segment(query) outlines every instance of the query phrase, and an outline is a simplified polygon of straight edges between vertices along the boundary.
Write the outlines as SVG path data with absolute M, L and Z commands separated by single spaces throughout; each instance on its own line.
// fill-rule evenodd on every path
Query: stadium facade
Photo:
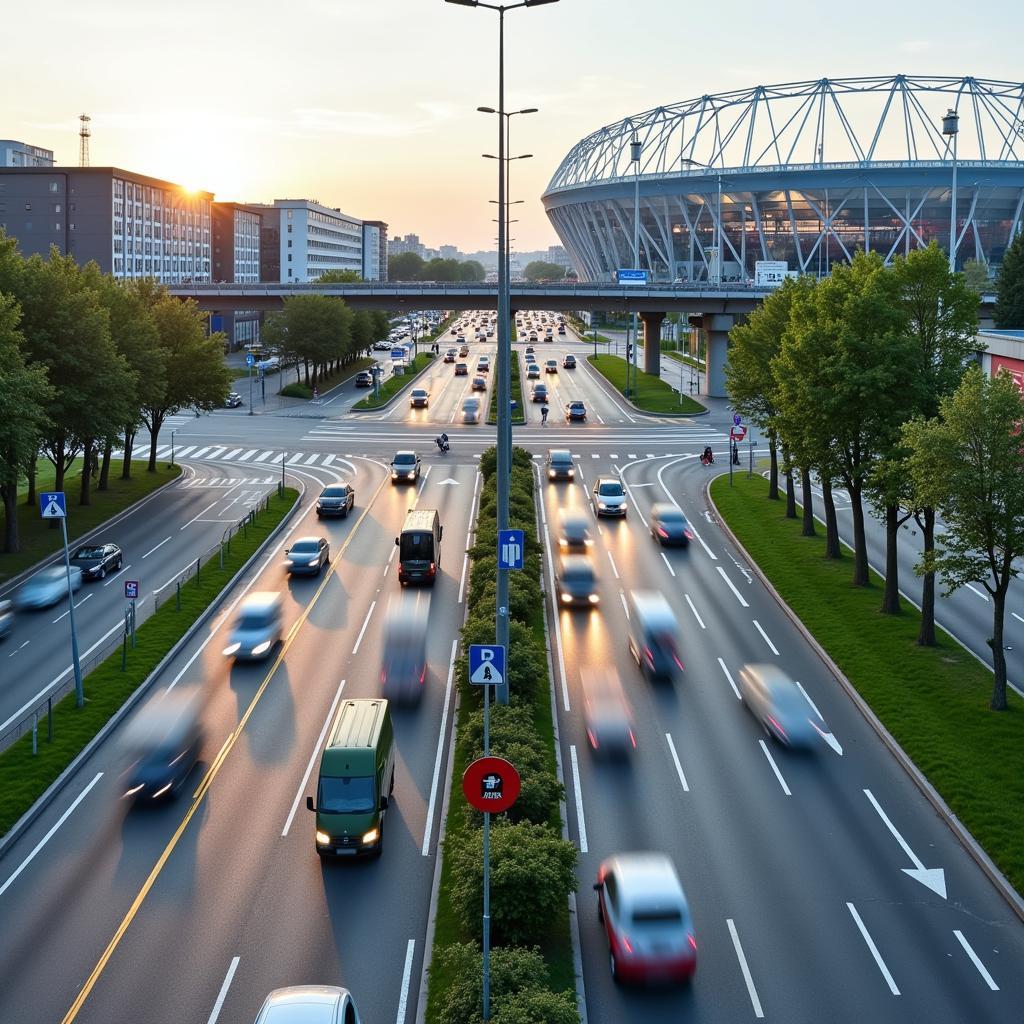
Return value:
M 849 260 L 858 248 L 876 251 L 888 260 L 934 241 L 949 252 L 955 171 L 955 258 L 958 269 L 971 259 L 998 268 L 1006 247 L 1021 227 L 1024 207 L 1024 84 L 977 78 L 895 76 L 829 79 L 757 87 L 702 97 L 632 115 L 577 142 L 558 167 L 543 197 L 546 211 L 582 280 L 609 281 L 618 269 L 635 267 L 633 252 L 635 190 L 639 182 L 640 264 L 655 282 L 726 284 L 754 279 L 756 261 L 784 261 L 792 272 L 827 274 L 833 262 Z M 942 131 L 949 110 L 958 114 L 956 141 Z M 640 160 L 633 162 L 630 143 L 640 142 Z

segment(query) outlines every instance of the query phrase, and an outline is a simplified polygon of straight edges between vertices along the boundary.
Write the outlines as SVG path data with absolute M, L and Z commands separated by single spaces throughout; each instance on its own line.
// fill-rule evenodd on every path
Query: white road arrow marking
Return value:
M 870 790 L 865 788 L 864 792 L 885 824 L 914 865 L 911 869 L 904 868 L 903 871 L 939 895 L 943 899 L 947 899 L 944 870 L 939 868 L 927 869 L 893 825 L 880 806 Z
M 459 481 L 452 478 L 448 478 L 439 482 L 438 486 L 459 485 Z
M 831 732 L 826 732 L 821 729 L 812 721 L 810 724 L 819 734 L 822 738 L 839 756 L 843 756 L 843 750 L 839 742 Z

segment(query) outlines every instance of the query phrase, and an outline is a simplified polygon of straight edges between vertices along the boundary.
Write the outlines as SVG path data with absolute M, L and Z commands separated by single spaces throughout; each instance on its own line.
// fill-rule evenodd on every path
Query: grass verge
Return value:
M 322 377 L 318 381 L 317 386 L 319 395 L 324 396 L 329 391 L 361 370 L 369 368 L 377 361 L 371 357 L 359 357 L 333 373 Z M 283 396 L 300 398 L 309 400 L 313 399 L 313 391 L 311 387 L 302 382 L 293 382 L 281 388 L 279 394 Z
M 667 356 L 672 359 L 690 366 L 703 372 L 705 369 L 705 365 L 703 361 L 683 352 L 667 350 L 662 346 L 662 354 Z
M 784 501 L 768 502 L 766 479 L 737 474 L 731 489 L 723 475 L 712 482 L 711 493 L 721 515 L 780 594 L 839 667 L 906 752 L 1018 891 L 1024 893 L 1024 846 L 1021 842 L 1021 823 L 1024 819 L 1024 703 L 1010 691 L 1008 712 L 998 714 L 987 709 L 992 686 L 992 673 L 945 633 L 939 632 L 939 645 L 932 649 L 915 644 L 921 615 L 911 604 L 902 601 L 902 615 L 889 616 L 879 613 L 882 579 L 872 571 L 872 587 L 858 589 L 850 585 L 850 559 L 825 561 L 823 532 L 816 538 L 800 537 L 801 521 L 784 519 Z
M 156 489 L 179 476 L 182 470 L 178 464 L 171 468 L 159 461 L 153 474 L 145 471 L 146 460 L 133 459 L 132 477 L 128 480 L 120 479 L 122 460 L 112 458 L 107 491 L 91 490 L 91 502 L 87 507 L 78 504 L 81 476 L 81 461 L 77 460 L 70 474 L 65 476 L 64 487 L 68 500 L 67 529 L 71 544 Z M 19 490 L 19 503 L 17 510 L 20 551 L 10 554 L 0 554 L 0 582 L 9 579 L 62 548 L 61 532 L 56 521 L 42 521 L 37 503 L 30 506 L 24 504 L 27 487 Z M 54 481 L 54 468 L 49 462 L 40 464 L 36 482 L 37 493 L 52 489 Z M 5 529 L 5 518 L 0 510 L 0 530 Z
M 705 411 L 705 407 L 686 395 L 682 395 L 661 378 L 648 374 L 637 368 L 635 393 L 631 397 L 632 404 L 642 411 L 656 413 L 695 413 Z M 623 392 L 626 384 L 627 370 L 631 370 L 630 364 L 620 357 L 606 354 L 595 356 L 591 355 L 586 358 L 619 393 Z
M 512 349 L 511 356 L 510 373 L 511 397 L 515 404 L 512 411 L 512 425 L 525 425 L 526 419 L 520 371 L 520 361 L 519 356 L 515 349 Z M 498 405 L 497 400 L 498 389 L 497 382 L 497 374 L 495 378 L 490 403 L 489 401 L 487 423 L 496 426 Z
M 0 835 L 5 834 L 39 797 L 128 698 L 227 585 L 291 509 L 299 492 L 286 487 L 282 498 L 273 492 L 267 510 L 260 513 L 246 531 L 232 539 L 230 552 L 225 556 L 223 570 L 215 559 L 203 566 L 200 573 L 181 588 L 181 610 L 169 599 L 137 629 L 137 648 L 128 651 L 127 670 L 122 672 L 120 650 L 110 656 L 85 677 L 86 705 L 77 709 L 72 691 L 56 704 L 53 713 L 53 741 L 45 741 L 45 721 L 40 723 L 39 753 L 33 756 L 29 734 L 0 754 Z
M 427 367 L 433 361 L 434 355 L 427 353 L 420 353 L 401 376 L 392 376 L 381 385 L 379 397 L 372 392 L 352 406 L 355 411 L 376 409 L 384 405 L 404 388 L 410 384 L 415 376 Z

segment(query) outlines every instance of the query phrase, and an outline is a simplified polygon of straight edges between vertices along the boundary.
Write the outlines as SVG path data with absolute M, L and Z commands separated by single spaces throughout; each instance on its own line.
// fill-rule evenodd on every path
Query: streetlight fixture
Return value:
M 942 134 L 946 136 L 949 141 L 946 145 L 951 145 L 952 155 L 952 178 L 951 201 L 949 255 L 949 268 L 951 273 L 955 272 L 955 264 L 957 243 L 956 234 L 957 208 L 957 157 L 958 117 L 956 110 L 949 108 L 942 120 Z
M 640 164 L 642 144 L 635 132 L 630 145 L 630 158 L 634 165 L 635 190 L 634 201 L 633 265 L 636 270 L 640 270 L 639 242 L 640 230 L 639 220 L 640 216 L 639 197 Z M 637 386 L 638 325 L 638 313 L 634 308 L 632 322 L 632 350 L 627 352 L 627 356 L 632 356 L 633 392 Z M 629 385 L 629 364 L 627 363 L 627 380 L 626 395 L 630 396 L 631 392 Z

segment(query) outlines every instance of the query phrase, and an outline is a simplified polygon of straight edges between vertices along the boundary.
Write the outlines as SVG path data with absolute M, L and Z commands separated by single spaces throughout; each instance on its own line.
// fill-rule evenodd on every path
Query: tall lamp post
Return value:
M 953 109 L 949 109 L 942 119 L 942 132 L 947 138 L 951 147 L 952 159 L 952 179 L 951 202 L 949 256 L 949 268 L 951 273 L 955 272 L 955 266 L 957 242 L 956 235 L 957 207 L 957 155 L 958 113 Z
M 497 449 L 497 529 L 508 529 L 510 486 L 512 463 L 511 428 L 511 375 L 510 300 L 507 256 L 506 195 L 506 137 L 504 83 L 504 16 L 506 11 L 554 3 L 558 0 L 522 0 L 508 5 L 486 3 L 476 0 L 445 0 L 459 6 L 480 7 L 497 12 L 499 17 L 498 58 L 498 108 L 499 120 L 498 143 L 498 331 L 497 360 L 498 382 Z M 482 1014 L 484 1022 L 490 1020 L 490 927 L 489 848 L 490 815 L 485 812 L 483 835 L 483 909 L 482 932 L 483 973 L 482 984 Z M 498 568 L 497 575 L 496 617 L 496 643 L 508 647 L 509 631 L 509 587 L 508 570 Z M 484 707 L 485 755 L 489 753 L 489 687 L 484 687 Z M 497 698 L 508 700 L 507 680 Z
M 633 264 L 635 269 L 640 270 L 639 242 L 640 232 L 639 216 L 640 218 L 639 194 L 640 164 L 642 145 L 635 132 L 630 145 L 630 159 L 634 166 L 635 187 L 634 196 Z M 635 392 L 637 381 L 638 325 L 638 313 L 634 308 L 632 320 L 632 332 L 633 336 L 631 353 L 632 357 L 633 388 Z M 626 396 L 632 393 L 628 383 L 629 377 L 629 368 L 627 364 L 627 381 Z

